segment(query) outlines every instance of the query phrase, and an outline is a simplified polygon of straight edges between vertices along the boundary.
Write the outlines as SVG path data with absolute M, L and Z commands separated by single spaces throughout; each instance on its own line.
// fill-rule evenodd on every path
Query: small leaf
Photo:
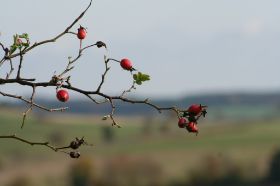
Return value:
M 21 44 L 25 47 L 29 47 L 29 43 L 23 43 Z
M 137 79 L 136 84 L 141 85 L 142 83 L 139 79 L 138 81 Z
M 18 36 L 17 34 L 13 36 L 14 44 L 18 43 L 17 42 Z
M 136 73 L 138 74 L 133 74 L 133 79 L 134 79 L 136 84 L 140 85 L 145 81 L 146 81 L 150 80 L 150 76 L 146 74 L 144 74 L 140 72 Z
M 141 79 L 142 81 L 146 81 L 150 80 L 150 76 L 146 74 L 142 74 Z
M 17 47 L 16 45 L 12 45 L 10 48 L 10 55 L 14 53 L 16 51 Z
M 133 74 L 133 78 L 136 82 L 138 76 L 136 75 L 138 74 Z
M 29 37 L 27 33 L 23 33 L 23 34 L 18 36 L 19 38 L 23 38 L 27 40 L 29 39 Z

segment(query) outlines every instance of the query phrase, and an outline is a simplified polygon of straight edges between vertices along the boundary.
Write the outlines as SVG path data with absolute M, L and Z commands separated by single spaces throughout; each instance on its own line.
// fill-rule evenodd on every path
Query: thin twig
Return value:
M 20 48 L 20 60 L 17 73 L 17 79 L 20 79 L 20 74 L 22 66 L 23 58 L 22 50 Z
M 110 118 L 112 121 L 112 126 L 118 126 L 116 127 L 121 128 L 121 126 L 115 121 L 114 116 L 115 108 L 116 108 L 114 104 L 112 99 L 109 99 L 109 101 L 111 105 L 111 109 L 112 109 L 110 114 Z
M 136 89 L 135 84 L 136 83 L 133 79 L 133 82 L 131 86 L 128 90 L 123 91 L 123 94 L 122 92 L 121 96 L 122 98 L 125 94 L 130 92 L 134 89 Z
M 17 137 L 16 134 L 12 134 L 14 135 L 0 135 L 0 138 L 5 139 L 3 138 L 8 139 L 14 139 L 20 141 L 24 143 L 26 143 L 33 146 L 36 145 L 45 146 L 51 149 L 52 150 L 57 152 L 58 150 L 58 148 L 53 146 L 48 143 L 50 142 L 34 142 L 24 139 L 20 137 Z
M 35 90 L 36 88 L 34 85 L 32 88 L 32 94 L 30 100 L 30 105 L 28 109 L 23 113 L 23 117 L 21 127 L 22 129 L 24 126 L 27 115 L 31 110 L 32 112 L 32 110 L 34 103 Z
M 14 69 L 12 62 L 12 61 L 13 60 L 9 59 L 10 66 L 10 70 L 8 74 L 7 72 L 6 79 L 10 79 L 9 78 L 11 75 Z
M 102 78 L 100 83 L 96 91 L 96 92 L 100 92 L 100 90 L 102 86 L 104 83 L 106 74 L 107 74 L 110 69 L 110 67 L 108 67 L 108 64 L 109 60 L 105 58 L 107 57 L 105 55 L 104 57 L 105 70 L 103 74 L 102 73 Z

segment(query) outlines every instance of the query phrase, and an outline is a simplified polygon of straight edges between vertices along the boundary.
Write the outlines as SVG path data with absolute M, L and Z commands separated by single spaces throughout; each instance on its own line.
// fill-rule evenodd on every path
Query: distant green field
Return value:
M 24 129 L 20 129 L 21 119 L 20 113 L 1 113 L 0 115 L 0 135 L 17 133 L 17 135 L 33 141 L 52 141 L 58 138 L 58 145 L 66 145 L 75 137 L 80 137 L 84 136 L 88 143 L 94 143 L 94 147 L 82 147 L 80 150 L 83 156 L 93 157 L 98 161 L 106 161 L 106 159 L 125 154 L 125 155 L 151 158 L 160 163 L 168 176 L 173 177 L 181 177 L 191 170 L 202 166 L 204 161 L 208 156 L 221 157 L 227 158 L 241 168 L 245 175 L 249 177 L 264 176 L 267 170 L 271 156 L 280 146 L 280 121 L 228 124 L 226 123 L 208 123 L 207 119 L 200 124 L 200 132 L 198 136 L 189 133 L 177 127 L 177 121 L 168 124 L 169 128 L 165 132 L 161 132 L 161 123 L 154 121 L 151 124 L 150 132 L 145 134 L 143 131 L 144 127 L 141 123 L 142 119 L 124 118 L 118 118 L 123 123 L 121 128 L 112 128 L 114 136 L 112 143 L 105 142 L 103 134 L 104 127 L 110 127 L 109 121 L 101 121 L 100 117 L 94 116 L 85 118 L 65 115 L 57 117 L 56 115 L 51 118 L 28 117 Z M 2 139 L 0 142 L 0 159 L 8 161 L 15 158 L 20 155 L 26 161 L 32 162 L 39 157 L 42 159 L 60 160 L 65 158 L 64 154 L 56 153 L 44 147 L 33 147 L 18 141 L 10 139 Z

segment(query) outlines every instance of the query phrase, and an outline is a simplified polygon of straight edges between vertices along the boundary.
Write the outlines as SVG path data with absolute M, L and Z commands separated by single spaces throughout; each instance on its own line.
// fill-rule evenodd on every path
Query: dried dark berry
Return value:
M 80 153 L 79 152 L 75 152 L 73 151 L 69 153 L 69 154 L 71 158 L 75 158 L 76 159 L 80 157 Z
M 107 48 L 105 43 L 101 41 L 97 41 L 96 44 L 97 47 L 99 48 L 103 47 Z
M 81 144 L 80 145 L 79 141 L 72 141 L 69 146 L 70 146 L 70 148 L 74 149 L 78 149 L 79 148 Z

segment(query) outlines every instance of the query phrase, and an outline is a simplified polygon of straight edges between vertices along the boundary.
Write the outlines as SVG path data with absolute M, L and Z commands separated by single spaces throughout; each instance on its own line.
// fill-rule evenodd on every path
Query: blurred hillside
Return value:
M 110 111 L 110 107 L 106 105 L 96 105 L 87 100 L 71 100 L 66 103 L 60 103 L 55 98 L 51 100 L 37 99 L 40 104 L 45 104 L 50 107 L 69 106 L 70 110 L 64 113 L 59 112 L 55 113 L 42 112 L 36 109 L 28 116 L 26 125 L 24 129 L 20 129 L 22 113 L 26 106 L 20 102 L 2 102 L 0 109 L 0 128 L 1 134 L 15 134 L 33 141 L 47 141 L 58 146 L 62 146 L 69 143 L 74 137 L 83 137 L 95 147 L 83 146 L 80 150 L 81 158 L 74 161 L 64 154 L 51 151 L 45 148 L 32 146 L 13 140 L 3 139 L 0 144 L 0 185 L 7 186 L 86 186 L 90 185 L 107 186 L 124 186 L 128 185 L 141 186 L 213 186 L 240 186 L 275 186 L 280 184 L 280 134 L 280 119 L 278 115 L 280 102 L 280 93 L 252 94 L 234 93 L 236 94 L 217 94 L 185 97 L 175 100 L 156 100 L 155 103 L 162 106 L 169 106 L 176 105 L 184 107 L 194 103 L 202 103 L 209 106 L 209 115 L 199 123 L 199 135 L 197 136 L 179 128 L 176 119 L 168 115 L 152 115 L 155 111 L 144 105 L 118 103 L 117 121 L 122 125 L 121 129 L 111 127 L 110 121 L 102 121 L 101 116 L 106 114 Z
M 152 102 L 160 106 L 171 106 L 176 105 L 182 108 L 194 103 L 200 103 L 209 107 L 208 111 L 209 111 L 208 119 L 213 120 L 227 120 L 231 121 L 242 120 L 266 120 L 278 118 L 278 113 L 280 109 L 280 92 L 271 92 L 269 93 L 238 93 L 216 94 L 211 94 L 187 96 L 181 98 L 170 100 L 172 99 L 164 99 L 158 100 L 152 99 Z M 67 106 L 71 108 L 67 112 L 79 114 L 102 115 L 110 112 L 110 104 L 97 105 L 86 99 L 73 99 L 65 104 L 59 102 L 55 99 L 48 99 L 38 98 L 37 102 L 52 108 L 54 107 Z M 157 111 L 144 104 L 132 104 L 120 102 L 116 102 L 117 107 L 116 114 L 121 116 L 150 115 L 157 114 Z M 22 101 L 10 102 L 3 100 L 1 105 L 9 107 L 26 107 Z M 49 114 L 37 109 L 33 112 L 40 114 Z M 134 98 L 138 100 L 142 98 Z
M 1 134 L 11 134 L 15 133 L 20 136 L 33 141 L 47 141 L 58 146 L 62 146 L 69 143 L 73 138 L 84 136 L 88 143 L 92 143 L 95 147 L 84 146 L 80 149 L 81 159 L 73 160 L 63 153 L 56 153 L 44 147 L 33 146 L 9 139 L 2 139 L 0 143 L 0 186 L 87 186 L 91 185 L 104 186 L 212 186 L 227 186 L 231 185 L 238 186 L 275 186 L 280 184 L 280 152 L 279 148 L 280 134 L 280 120 L 264 121 L 238 122 L 240 124 L 230 125 L 233 121 L 211 122 L 207 117 L 199 125 L 200 132 L 198 136 L 188 133 L 185 129 L 178 128 L 176 119 L 164 120 L 159 117 L 116 117 L 123 128 L 112 127 L 110 121 L 101 121 L 100 117 L 84 115 L 57 113 L 49 117 L 42 118 L 29 114 L 25 128 L 20 130 L 22 116 L 20 111 L 15 109 L 0 109 L 0 128 Z

